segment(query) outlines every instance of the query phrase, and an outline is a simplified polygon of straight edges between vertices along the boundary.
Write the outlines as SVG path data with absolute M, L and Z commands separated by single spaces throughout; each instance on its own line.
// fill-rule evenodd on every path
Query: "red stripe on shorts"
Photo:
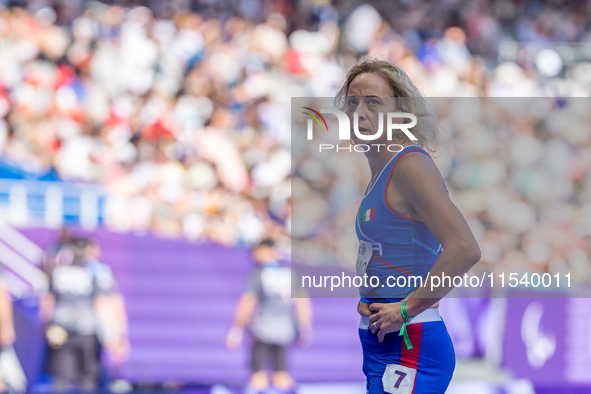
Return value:
M 401 355 L 400 364 L 414 369 L 418 369 L 418 364 L 420 352 L 421 345 L 422 331 L 422 323 L 418 323 L 416 324 L 408 325 L 407 330 L 413 349 L 407 349 L 406 345 L 403 338 L 401 336 Z M 415 381 L 413 385 L 413 394 L 416 381 L 416 374 L 415 376 Z

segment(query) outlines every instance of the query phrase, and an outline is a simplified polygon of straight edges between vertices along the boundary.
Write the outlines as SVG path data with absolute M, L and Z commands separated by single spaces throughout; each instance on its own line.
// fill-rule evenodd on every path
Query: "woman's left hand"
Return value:
M 370 304 L 369 308 L 372 314 L 369 318 L 371 332 L 378 335 L 379 343 L 383 342 L 384 338 L 387 333 L 395 332 L 400 330 L 404 322 L 401 312 L 402 301 L 397 303 L 374 303 Z

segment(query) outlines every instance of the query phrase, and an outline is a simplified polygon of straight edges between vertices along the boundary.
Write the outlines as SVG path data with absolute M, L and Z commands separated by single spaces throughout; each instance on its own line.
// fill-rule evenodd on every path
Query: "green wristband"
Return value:
M 405 320 L 402 326 L 400 331 L 399 336 L 403 336 L 407 349 L 408 350 L 412 349 L 413 347 L 410 341 L 407 330 L 407 326 L 409 322 L 414 318 L 412 317 L 408 317 L 406 310 L 406 302 L 408 301 L 404 301 L 401 307 L 401 313 L 404 320 Z

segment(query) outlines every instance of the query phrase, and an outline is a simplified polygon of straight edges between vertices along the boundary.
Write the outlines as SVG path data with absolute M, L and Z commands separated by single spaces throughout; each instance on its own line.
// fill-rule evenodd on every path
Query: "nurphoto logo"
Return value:
M 313 140 L 314 134 L 313 130 L 315 121 L 322 131 L 329 131 L 328 125 L 325 118 L 322 114 L 331 114 L 336 115 L 338 122 L 338 136 L 339 140 L 351 140 L 351 125 L 349 116 L 345 112 L 335 109 L 321 109 L 320 112 L 308 107 L 301 107 L 310 112 L 302 112 L 312 118 L 307 120 L 307 140 Z M 401 130 L 411 141 L 419 141 L 409 129 L 417 125 L 417 119 L 415 115 L 409 113 L 399 112 L 388 112 L 385 114 L 386 122 L 386 137 L 387 141 L 392 141 L 395 130 Z M 375 141 L 382 137 L 384 130 L 384 113 L 380 112 L 378 115 L 378 130 L 373 134 L 365 134 L 359 131 L 359 117 L 358 112 L 353 112 L 353 131 L 356 139 L 363 141 Z M 386 147 L 386 144 L 355 144 L 353 149 L 357 152 L 366 152 L 373 146 L 376 146 L 379 152 L 380 146 Z M 319 144 L 319 151 L 335 149 L 335 145 L 331 144 Z M 410 119 L 410 123 L 393 123 L 394 118 L 401 118 Z M 344 150 L 350 151 L 351 146 L 344 148 L 337 145 L 335 151 Z M 401 146 L 397 144 L 387 145 L 388 151 L 392 145 Z

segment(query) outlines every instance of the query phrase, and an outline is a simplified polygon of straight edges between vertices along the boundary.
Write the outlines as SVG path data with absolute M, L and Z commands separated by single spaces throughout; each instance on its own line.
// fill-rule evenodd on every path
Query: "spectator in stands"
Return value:
M 291 270 L 280 265 L 272 239 L 265 239 L 253 249 L 253 256 L 259 266 L 252 272 L 247 289 L 238 302 L 232 325 L 227 335 L 227 347 L 232 350 L 241 344 L 244 328 L 248 326 L 249 331 L 253 338 L 251 353 L 251 366 L 252 374 L 249 380 L 249 386 L 258 392 L 263 391 L 269 386 L 270 381 L 265 368 L 268 361 L 274 369 L 271 382 L 274 387 L 281 390 L 293 390 L 296 384 L 288 371 L 287 362 L 287 349 L 297 337 L 299 344 L 305 346 L 311 342 L 312 312 L 310 300 L 305 298 L 291 298 Z

